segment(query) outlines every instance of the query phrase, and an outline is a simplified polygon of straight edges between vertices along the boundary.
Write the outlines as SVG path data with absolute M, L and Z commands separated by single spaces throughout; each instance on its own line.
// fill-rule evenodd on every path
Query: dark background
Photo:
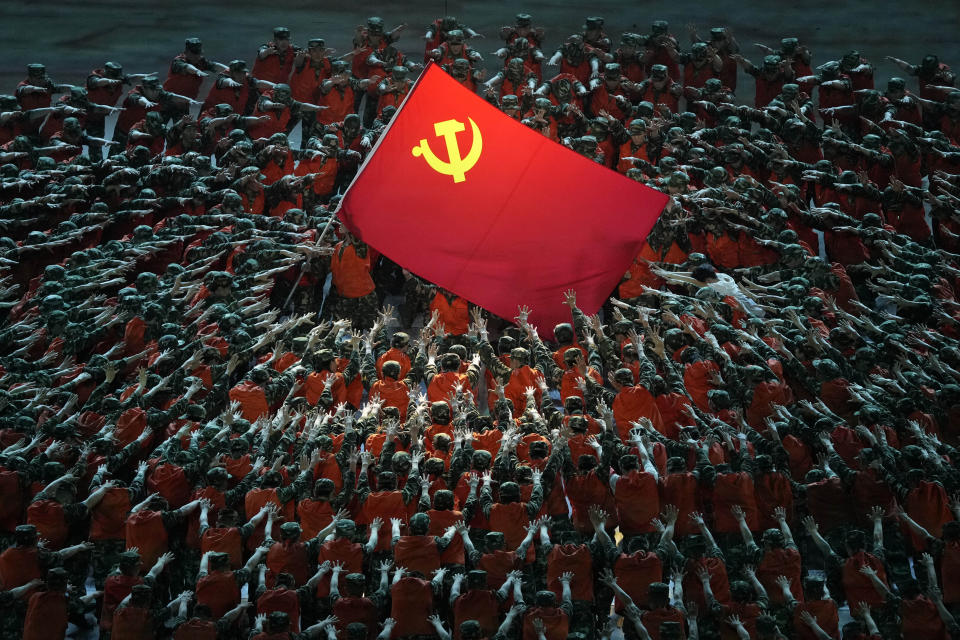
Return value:
M 813 51 L 815 66 L 857 47 L 876 66 L 877 88 L 883 88 L 888 77 L 901 73 L 882 56 L 893 55 L 915 63 L 926 53 L 934 53 L 960 71 L 960 0 L 907 1 L 861 0 L 770 2 L 740 2 L 722 0 L 706 3 L 684 0 L 666 3 L 553 0 L 458 2 L 393 1 L 372 3 L 247 0 L 216 2 L 121 0 L 41 0 L 30 2 L 0 2 L 0 92 L 10 93 L 25 75 L 25 64 L 43 61 L 55 82 L 82 84 L 88 72 L 109 59 L 122 63 L 126 72 L 158 72 L 164 78 L 171 58 L 181 51 L 185 37 L 202 37 L 207 57 L 222 62 L 241 57 L 251 63 L 259 45 L 270 39 L 273 26 L 288 26 L 292 31 L 294 43 L 303 46 L 310 37 L 322 37 L 341 54 L 349 50 L 353 28 L 370 15 L 381 15 L 390 27 L 403 22 L 409 25 L 397 45 L 415 60 L 422 59 L 424 29 L 434 18 L 450 13 L 488 38 L 471 43 L 485 56 L 488 69 L 497 69 L 499 61 L 489 54 L 501 44 L 496 35 L 499 26 L 512 23 L 516 11 L 532 13 L 535 23 L 546 28 L 544 51 L 548 58 L 564 36 L 579 29 L 586 14 L 606 17 L 606 29 L 616 43 L 622 31 L 648 32 L 651 21 L 665 18 L 685 49 L 689 44 L 685 24 L 695 22 L 704 37 L 711 26 L 729 25 L 747 57 L 759 62 L 763 54 L 751 43 L 760 42 L 777 48 L 781 37 L 796 36 Z M 752 101 L 753 82 L 741 75 L 739 98 Z

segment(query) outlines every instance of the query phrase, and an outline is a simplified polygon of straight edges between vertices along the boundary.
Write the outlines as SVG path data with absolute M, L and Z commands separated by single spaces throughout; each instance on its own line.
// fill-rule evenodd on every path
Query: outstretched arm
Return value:
M 444 626 L 438 614 L 433 614 L 428 619 L 436 632 L 436 635 L 442 640 L 451 640 L 451 635 L 448 630 Z
M 803 520 L 803 525 L 809 535 L 824 557 L 827 558 L 834 555 L 834 551 L 828 542 L 820 535 L 817 524 L 812 516 L 806 516 Z

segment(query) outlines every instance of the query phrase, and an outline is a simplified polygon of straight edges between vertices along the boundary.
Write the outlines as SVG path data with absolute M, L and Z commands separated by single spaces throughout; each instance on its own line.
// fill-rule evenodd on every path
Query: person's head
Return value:
M 36 80 L 44 79 L 46 76 L 46 68 L 44 64 L 38 63 L 32 63 L 27 65 L 27 73 L 29 79 Z
M 629 57 L 635 54 L 639 48 L 643 46 L 644 37 L 639 34 L 630 32 L 623 32 L 621 36 L 619 48 L 622 57 Z
M 198 56 L 202 54 L 202 42 L 200 38 L 193 37 L 185 39 L 184 52 L 190 56 Z
M 211 571 L 225 571 L 230 569 L 230 555 L 227 553 L 219 552 L 209 553 L 208 560 L 208 566 Z
M 495 551 L 504 549 L 505 541 L 504 533 L 497 531 L 489 531 L 484 538 L 485 545 L 488 551 Z
M 785 547 L 785 539 L 782 531 L 778 528 L 769 528 L 763 533 L 762 540 L 764 546 L 768 549 L 780 549 Z
M 506 94 L 501 97 L 500 106 L 501 110 L 509 115 L 514 116 L 519 112 L 520 106 L 519 100 L 517 96 L 512 94 Z M 508 66 L 508 72 L 511 70 Z M 522 66 L 522 59 L 521 64 Z
M 649 590 L 648 594 L 651 608 L 659 608 L 667 606 L 669 602 L 669 585 L 662 582 L 654 582 L 649 585 Z
M 345 576 L 342 583 L 348 596 L 355 597 L 362 596 L 365 588 L 365 576 L 361 573 L 350 573 Z
M 513 369 L 517 369 L 530 364 L 530 352 L 526 349 L 522 347 L 516 347 L 511 349 L 509 359 L 510 365 Z
M 779 55 L 766 55 L 763 60 L 762 73 L 768 77 L 776 75 L 780 70 L 780 67 L 782 60 Z
M 897 583 L 899 594 L 905 599 L 914 599 L 921 595 L 921 591 L 919 583 L 915 578 L 905 578 Z
M 947 96 L 945 101 L 947 110 L 952 113 L 960 112 L 960 90 L 954 90 L 949 92 Z
M 428 533 L 430 525 L 430 517 L 427 513 L 417 513 L 410 517 L 409 522 L 409 530 L 412 535 L 424 536 Z
M 467 588 L 472 590 L 481 589 L 487 589 L 487 572 L 483 570 L 472 570 L 467 573 L 466 583 L 467 581 Z
M 577 463 L 578 470 L 581 474 L 585 474 L 597 468 L 598 464 L 597 458 L 592 455 L 583 454 L 579 456 Z
M 856 619 L 854 619 L 842 625 L 841 630 L 843 640 L 862 640 L 866 635 L 866 627 L 863 621 Z
M 353 520 L 349 519 L 341 519 L 336 522 L 334 529 L 334 533 L 337 538 L 353 539 L 356 533 L 356 526 Z
M 404 475 L 408 474 L 412 466 L 411 458 L 409 453 L 405 451 L 399 451 L 394 453 L 392 460 L 392 465 L 397 474 Z
M 461 364 L 461 358 L 455 353 L 449 352 L 442 355 L 440 359 L 440 367 L 443 372 L 455 372 L 459 371 Z
M 395 473 L 391 471 L 380 471 L 377 476 L 377 488 L 382 491 L 392 491 L 396 489 L 397 485 L 397 477 Z
M 849 556 L 865 549 L 865 537 L 863 532 L 858 530 L 850 530 L 845 537 L 845 543 Z
M 531 442 L 528 449 L 528 454 L 531 459 L 538 460 L 545 459 L 549 453 L 549 444 L 543 440 L 536 440 Z
M 453 510 L 455 502 L 454 499 L 454 495 L 452 491 L 445 489 L 440 489 L 435 492 L 433 498 L 433 505 L 435 510 L 442 511 L 449 511 Z
M 217 518 L 216 523 L 217 527 L 224 528 L 237 527 L 240 523 L 240 518 L 238 513 L 236 510 L 229 508 L 223 508 L 217 514 Z
M 460 29 L 453 29 L 448 31 L 446 37 L 447 43 L 458 50 L 464 45 L 466 38 L 464 31 Z
M 518 484 L 514 482 L 505 482 L 500 485 L 500 502 L 506 504 L 520 501 L 520 488 Z
M 805 600 L 810 601 L 820 600 L 824 598 L 824 593 L 825 581 L 819 578 L 808 576 L 803 579 L 802 586 Z
M 151 603 L 153 596 L 152 588 L 145 584 L 140 584 L 132 586 L 130 605 L 136 607 L 146 607 Z
M 620 457 L 620 466 L 622 474 L 626 474 L 631 471 L 640 469 L 639 459 L 636 455 L 628 454 Z
M 446 402 L 440 401 L 432 403 L 430 407 L 430 416 L 432 421 L 436 424 L 443 425 L 448 425 L 451 419 L 450 407 Z
M 273 30 L 273 41 L 279 50 L 287 50 L 290 46 L 291 33 L 289 28 L 285 27 L 275 27 Z
M 536 592 L 534 599 L 534 602 L 537 607 L 548 608 L 556 607 L 556 596 L 553 591 L 545 590 L 541 590 Z
M 939 58 L 935 55 L 926 55 L 921 59 L 920 69 L 921 73 L 927 74 L 931 74 L 939 68 Z
M 613 375 L 615 384 L 623 386 L 630 386 L 634 385 L 634 379 L 632 370 L 625 367 L 621 367 L 615 371 Z
M 132 550 L 128 550 L 121 553 L 118 560 L 118 566 L 121 572 L 125 575 L 135 575 L 139 572 L 142 562 L 140 554 L 136 551 Z
M 478 640 L 483 637 L 483 631 L 479 621 L 472 619 L 461 622 L 459 629 L 461 638 L 465 640 Z
M 290 85 L 283 83 L 277 83 L 272 89 L 272 101 L 280 103 L 289 103 L 292 95 Z
M 315 482 L 313 494 L 315 499 L 329 501 L 333 496 L 335 489 L 335 484 L 331 478 L 321 478 Z
M 268 615 L 267 622 L 267 626 L 271 634 L 283 633 L 289 630 L 290 624 L 289 614 L 281 611 L 273 611 Z
M 492 461 L 492 457 L 491 453 L 485 450 L 478 450 L 474 452 L 472 459 L 473 469 L 477 471 L 485 471 L 490 468 Z
M 281 486 L 283 477 L 278 471 L 271 470 L 264 473 L 261 479 L 261 486 L 264 488 L 277 488 Z
M 564 345 L 572 343 L 574 339 L 574 331 L 572 325 L 569 323 L 560 323 L 555 326 L 554 331 L 554 338 L 559 344 Z
M 730 582 L 730 588 L 731 598 L 738 603 L 745 603 L 750 601 L 753 596 L 753 589 L 745 580 L 734 580 Z
M 280 527 L 281 540 L 285 542 L 295 542 L 299 540 L 301 533 L 301 528 L 298 522 L 285 522 Z
M 951 542 L 960 540 L 960 521 L 951 520 L 943 524 L 942 533 L 944 541 Z

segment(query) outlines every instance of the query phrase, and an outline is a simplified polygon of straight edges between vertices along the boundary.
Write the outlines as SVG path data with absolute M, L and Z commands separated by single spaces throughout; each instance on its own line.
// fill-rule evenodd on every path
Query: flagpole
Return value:
M 364 168 L 379 146 L 380 142 L 384 139 L 406 103 L 415 90 L 417 85 L 424 76 L 426 71 L 434 62 L 430 61 L 413 84 L 391 120 L 379 137 L 344 192 L 343 196 L 339 202 L 335 211 L 331 213 L 330 217 L 316 241 L 314 247 L 318 246 L 323 239 L 341 210 L 347 194 L 362 172 Z M 307 258 L 305 257 L 298 277 L 281 308 L 283 310 L 287 308 L 307 268 Z
M 370 160 L 374 155 L 381 143 L 400 114 L 406 104 L 414 93 L 418 85 L 428 69 L 435 64 L 431 59 L 421 72 L 420 76 L 416 79 L 402 102 L 397 108 L 396 112 L 378 138 L 357 171 L 355 177 L 347 187 L 339 204 L 335 213 L 339 213 L 343 203 L 349 193 L 350 189 L 359 177 Z
M 304 256 L 299 275 L 296 280 L 281 308 L 281 310 L 285 310 L 289 304 L 293 295 L 297 289 L 302 278 L 306 271 L 309 258 Z M 336 217 L 336 212 L 330 214 L 330 216 L 321 233 L 315 242 L 314 247 L 318 247 L 331 227 Z

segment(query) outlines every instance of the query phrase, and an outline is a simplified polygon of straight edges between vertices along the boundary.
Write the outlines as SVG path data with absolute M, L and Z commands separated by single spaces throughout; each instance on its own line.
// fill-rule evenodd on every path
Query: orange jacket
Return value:
M 306 545 L 302 542 L 285 542 L 274 542 L 267 553 L 266 562 L 267 567 L 275 574 L 285 572 L 292 575 L 297 586 L 305 585 L 309 577 L 309 562 Z
M 128 605 L 118 608 L 113 615 L 111 639 L 116 640 L 139 640 L 154 636 L 152 625 L 152 617 L 150 609 Z
M 621 554 L 614 563 L 614 573 L 621 588 L 629 594 L 636 605 L 643 608 L 647 605 L 650 583 L 663 581 L 663 569 L 661 560 L 656 553 L 643 551 L 639 551 L 629 555 Z M 623 609 L 623 603 L 617 598 L 616 605 L 618 611 Z
M 90 540 L 123 540 L 125 533 L 125 522 L 131 508 L 129 489 L 121 487 L 110 488 L 95 508 L 91 509 Z
M 168 536 L 161 512 L 144 509 L 130 515 L 127 519 L 125 532 L 126 548 L 138 547 L 144 566 L 151 567 L 161 555 L 168 550 Z
M 461 297 L 456 296 L 450 301 L 443 293 L 437 292 L 429 306 L 431 314 L 435 311 L 439 311 L 439 322 L 443 324 L 446 332 L 452 335 L 465 335 L 470 325 L 468 302 Z
M 392 602 L 391 615 L 396 621 L 394 632 L 395 637 L 418 635 L 430 635 L 434 633 L 433 627 L 427 619 L 433 612 L 433 589 L 430 582 L 414 577 L 404 577 L 392 585 L 390 592 Z
M 318 549 L 317 563 L 321 564 L 326 561 L 343 563 L 344 573 L 363 573 L 364 550 L 362 545 L 354 542 L 347 538 L 336 538 L 325 543 Z M 316 598 L 324 598 L 329 595 L 330 583 L 329 576 L 325 576 L 317 583 Z
M 297 396 L 306 398 L 308 403 L 313 406 L 316 406 L 323 391 L 326 379 L 331 375 L 335 376 L 335 380 L 331 388 L 331 393 L 333 397 L 334 406 L 347 401 L 346 383 L 343 375 L 338 372 L 323 371 L 310 373 L 307 377 Z
M 612 409 L 614 418 L 620 438 L 624 441 L 629 440 L 629 432 L 633 428 L 629 422 L 636 421 L 642 417 L 649 418 L 658 431 L 662 430 L 662 419 L 654 397 L 646 388 L 639 386 L 623 387 L 613 400 Z
M 196 598 L 198 604 L 204 604 L 210 607 L 214 618 L 219 618 L 239 604 L 241 597 L 240 589 L 232 571 L 214 571 L 199 579 L 196 586 Z
M 533 621 L 539 618 L 544 623 L 544 632 L 547 640 L 565 640 L 569 634 L 569 620 L 567 614 L 558 607 L 543 607 L 528 608 L 523 617 L 522 640 L 537 640 L 539 634 L 534 630 Z
M 27 510 L 27 523 L 36 526 L 38 536 L 49 541 L 48 548 L 54 550 L 61 549 L 66 541 L 69 531 L 63 508 L 56 500 L 40 500 L 31 503 Z
M 404 352 L 397 348 L 392 347 L 384 353 L 377 359 L 376 364 L 377 375 L 382 378 L 383 377 L 382 368 L 384 363 L 391 360 L 397 362 L 400 366 L 400 373 L 398 377 L 399 380 L 404 379 L 411 369 L 412 365 L 410 357 Z
M 650 533 L 654 531 L 651 521 L 659 515 L 660 505 L 656 478 L 650 473 L 634 469 L 618 478 L 615 486 L 614 499 L 617 509 L 620 529 L 624 536 L 631 536 L 644 533 Z
M 453 391 L 455 386 L 460 385 L 466 392 L 472 387 L 468 375 L 455 372 L 443 372 L 435 374 L 427 388 L 427 394 L 429 402 L 438 402 L 440 401 L 449 402 L 449 394 Z
M 235 527 L 207 528 L 201 537 L 200 548 L 202 554 L 211 551 L 226 553 L 230 556 L 230 568 L 236 570 L 242 566 L 243 550 L 243 539 L 239 529 Z
M 298 101 L 318 104 L 320 86 L 325 79 L 329 77 L 331 70 L 331 64 L 329 59 L 323 57 L 319 67 L 315 67 L 309 58 L 305 61 L 302 67 L 293 69 L 289 82 L 292 97 Z
M 408 394 L 409 390 L 408 386 L 403 382 L 399 380 L 382 379 L 375 382 L 370 386 L 369 396 L 379 395 L 383 402 L 383 406 L 388 406 L 397 408 L 400 414 L 400 420 L 405 422 L 409 400 Z
M 290 628 L 293 633 L 299 633 L 300 629 L 300 611 L 299 596 L 296 590 L 282 588 L 276 588 L 265 591 L 257 600 L 257 614 L 268 614 L 272 612 L 279 611 L 287 613 L 290 621 Z
M 263 388 L 251 381 L 243 381 L 231 389 L 229 393 L 229 397 L 231 401 L 238 401 L 241 406 L 241 411 L 242 417 L 252 423 L 262 416 L 269 415 L 269 406 Z
M 440 553 L 433 535 L 407 535 L 401 537 L 394 546 L 394 558 L 397 566 L 402 566 L 428 576 L 440 567 Z
M 538 385 L 538 381 L 543 379 L 542 373 L 526 365 L 524 365 L 519 368 L 512 371 L 508 382 L 504 387 L 504 396 L 513 403 L 514 411 L 517 415 L 525 411 L 526 403 L 526 397 L 525 392 L 526 388 L 531 387 L 535 390 L 534 394 L 537 408 L 541 404 L 542 392 Z
M 55 591 L 42 591 L 33 593 L 29 597 L 24 623 L 22 640 L 46 640 L 50 638 L 63 638 L 66 632 L 68 619 L 67 601 L 66 596 L 63 592 Z
M 344 298 L 360 298 L 373 292 L 375 287 L 371 274 L 372 267 L 369 252 L 363 257 L 358 256 L 355 246 L 342 243 L 337 244 L 331 257 L 331 269 L 334 286 L 338 295 Z M 449 324 L 446 329 L 450 331 Z

